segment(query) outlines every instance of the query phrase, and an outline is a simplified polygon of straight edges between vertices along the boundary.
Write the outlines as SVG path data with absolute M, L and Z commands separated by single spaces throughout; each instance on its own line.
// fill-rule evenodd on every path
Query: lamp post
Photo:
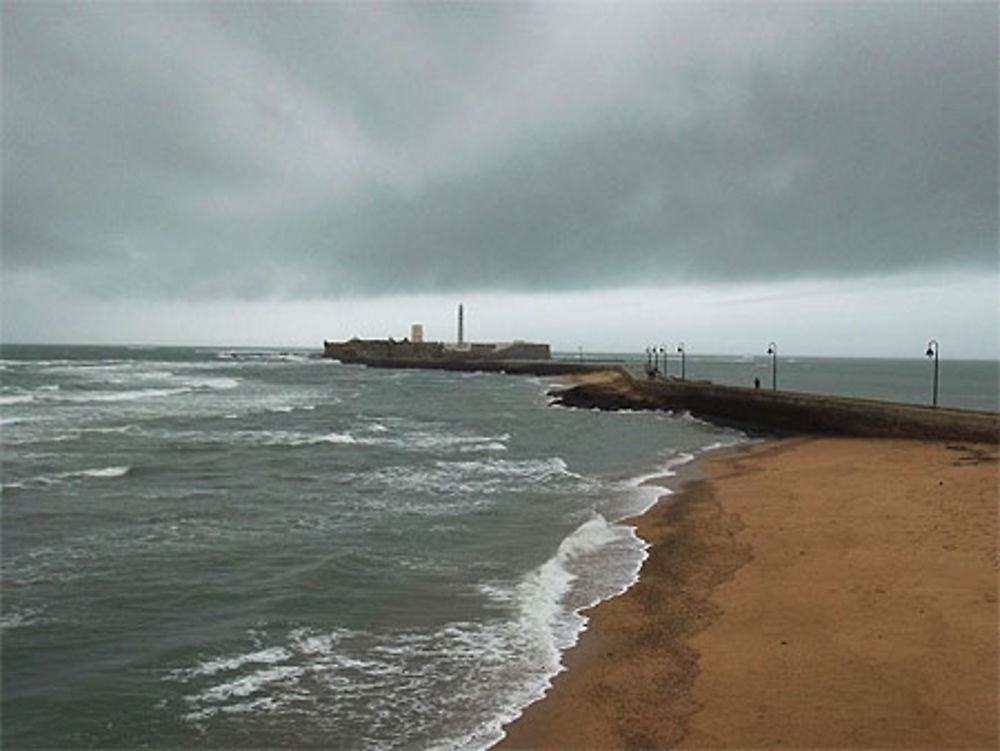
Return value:
M 685 357 L 685 344 L 683 341 L 677 346 L 677 351 L 681 356 L 681 381 L 685 380 L 686 376 Z
M 776 391 L 776 381 L 777 359 L 777 344 L 773 341 L 769 343 L 767 354 L 771 356 L 772 364 L 772 391 Z
M 933 399 L 932 403 L 934 407 L 938 406 L 939 363 L 939 345 L 936 339 L 930 339 L 925 355 L 934 358 L 933 381 Z
M 647 356 L 647 361 L 646 368 L 647 372 L 652 371 L 652 355 L 651 348 L 647 347 L 645 351 Z
M 655 374 L 659 369 L 659 353 L 655 344 L 651 349 L 653 357 L 653 373 Z
M 664 378 L 668 377 L 668 369 L 667 348 L 663 346 L 660 346 L 659 351 L 662 355 L 663 364 Z

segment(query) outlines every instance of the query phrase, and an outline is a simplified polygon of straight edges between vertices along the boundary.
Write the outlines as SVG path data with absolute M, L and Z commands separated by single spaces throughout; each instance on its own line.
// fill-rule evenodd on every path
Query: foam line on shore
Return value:
M 540 702 L 544 703 L 559 677 L 572 667 L 566 656 L 571 656 L 589 629 L 592 613 L 628 592 L 641 581 L 643 568 L 649 557 L 650 543 L 642 535 L 636 523 L 663 501 L 672 499 L 680 492 L 687 475 L 686 468 L 694 467 L 697 460 L 710 453 L 714 454 L 750 443 L 746 436 L 741 435 L 729 441 L 717 441 L 692 452 L 686 451 L 670 457 L 655 471 L 640 473 L 623 483 L 633 490 L 638 500 L 638 507 L 630 510 L 626 516 L 610 521 L 596 513 L 565 539 L 554 556 L 536 572 L 543 580 L 557 582 L 559 593 L 549 602 L 558 603 L 578 576 L 571 573 L 573 557 L 585 549 L 580 546 L 595 534 L 606 543 L 612 540 L 628 543 L 634 553 L 632 564 L 615 586 L 605 586 L 599 595 L 582 599 L 560 614 L 555 611 L 548 612 L 549 617 L 563 620 L 562 638 L 553 640 L 555 667 L 541 685 L 529 694 L 517 710 L 504 712 L 496 719 L 499 724 L 486 745 L 474 744 L 467 748 L 481 749 L 492 748 L 506 738 L 506 728 L 515 723 Z M 572 630 L 564 628 L 567 623 L 576 625 Z

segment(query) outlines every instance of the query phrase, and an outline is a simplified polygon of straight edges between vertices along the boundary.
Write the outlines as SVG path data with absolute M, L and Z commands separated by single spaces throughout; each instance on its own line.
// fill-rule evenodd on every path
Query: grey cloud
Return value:
M 920 268 L 997 268 L 997 10 L 995 4 L 869 4 L 838 5 L 269 5 L 5 5 L 3 31 L 3 250 L 5 271 L 60 275 L 93 292 L 179 297 L 298 295 L 473 290 L 583 289 L 645 283 L 866 275 Z

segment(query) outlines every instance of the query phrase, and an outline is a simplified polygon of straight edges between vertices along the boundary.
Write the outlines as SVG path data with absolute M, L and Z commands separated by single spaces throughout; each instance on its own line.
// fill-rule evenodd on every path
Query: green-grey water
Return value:
M 485 748 L 500 737 L 500 726 L 542 693 L 585 623 L 579 610 L 628 586 L 635 578 L 646 547 L 620 520 L 649 506 L 659 494 L 639 481 L 688 460 L 705 447 L 744 440 L 742 435 L 680 414 L 579 411 L 549 407 L 550 381 L 529 377 L 367 369 L 314 358 L 302 351 L 163 348 L 4 346 L 2 353 L 2 743 L 5 748 L 220 748 L 224 747 Z M 919 361 L 818 360 L 788 358 L 778 361 L 780 387 L 920 402 L 928 397 L 928 363 Z M 996 408 L 997 363 L 944 363 L 941 370 L 943 403 L 966 407 Z M 687 377 L 747 385 L 756 376 L 769 385 L 769 358 L 691 358 L 685 364 Z
M 577 412 L 548 406 L 547 383 L 533 378 L 366 369 L 313 358 L 302 352 L 10 346 L 3 349 L 3 604 L 3 744 L 5 748 L 158 747 L 484 748 L 498 738 L 501 721 L 515 716 L 545 688 L 583 624 L 579 609 L 629 586 L 644 555 L 644 544 L 616 520 L 645 508 L 657 495 L 637 479 L 685 459 L 702 447 L 741 436 L 681 416 Z

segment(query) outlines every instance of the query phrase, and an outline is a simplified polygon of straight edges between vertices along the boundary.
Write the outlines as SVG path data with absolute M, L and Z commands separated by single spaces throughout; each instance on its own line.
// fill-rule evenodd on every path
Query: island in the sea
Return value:
M 457 340 L 453 342 L 424 341 L 423 328 L 418 322 L 412 325 L 409 337 L 398 340 L 392 338 L 380 339 L 362 339 L 356 337 L 343 342 L 324 341 L 324 356 L 346 363 L 360 363 L 377 365 L 431 363 L 467 363 L 487 361 L 505 362 L 516 361 L 547 361 L 551 359 L 550 344 L 516 340 L 509 342 L 467 342 L 464 336 L 464 315 L 463 306 L 459 304 Z

